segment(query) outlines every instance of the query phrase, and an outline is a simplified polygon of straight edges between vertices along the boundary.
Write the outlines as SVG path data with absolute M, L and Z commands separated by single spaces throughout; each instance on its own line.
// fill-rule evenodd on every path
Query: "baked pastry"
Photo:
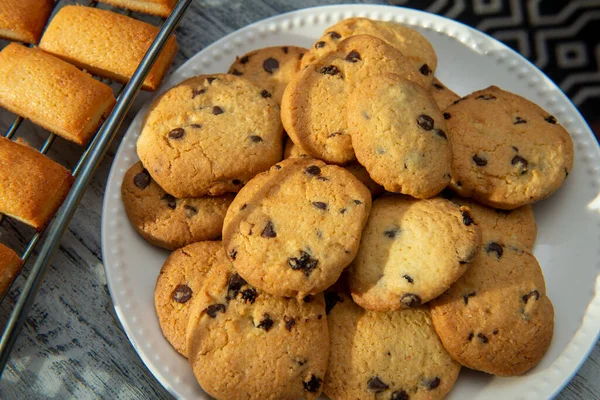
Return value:
M 282 127 L 279 117 L 279 106 L 263 89 L 240 77 L 228 74 L 216 74 L 193 77 L 168 90 L 153 102 L 146 116 L 137 145 L 138 155 L 152 177 L 166 192 L 178 198 L 222 195 L 227 192 L 237 192 L 248 181 L 258 173 L 266 170 L 282 158 Z
M 219 265 L 212 268 L 192 305 L 187 332 L 188 358 L 198 382 L 209 395 L 221 400 L 237 400 L 316 399 L 321 392 L 329 354 L 329 340 L 323 295 L 321 294 L 302 300 L 272 296 L 257 289 L 246 283 L 232 268 Z
M 5 295 L 21 268 L 22 264 L 21 258 L 11 249 L 0 243 L 0 300 Z
M 352 138 L 352 145 L 358 161 L 364 166 L 374 180 L 390 192 L 402 193 L 418 198 L 426 198 L 433 197 L 446 187 L 451 178 L 452 150 L 446 131 L 446 124 L 441 112 L 427 90 L 397 75 L 388 74 L 368 78 L 359 84 L 349 97 L 348 112 L 348 130 Z
M 226 211 L 234 198 L 234 194 L 226 194 L 222 196 L 178 199 L 166 193 L 150 176 L 139 161 L 131 167 L 124 176 L 121 188 L 122 198 L 128 218 L 135 229 L 144 239 L 157 246 L 172 250 L 182 247 L 191 243 L 207 240 L 212 240 L 220 238 Z
M 47 21 L 54 6 L 54 0 L 2 0 L 0 3 L 0 38 L 32 44 L 37 44 L 41 36 Z
M 172 11 L 176 3 L 176 0 L 98 0 L 101 2 L 114 6 L 126 8 L 133 11 L 164 17 L 168 17 Z
M 460 96 L 458 95 L 443 84 L 435 77 L 434 77 L 432 85 L 429 90 L 430 93 L 440 110 L 445 110 L 449 106 L 456 101 L 460 99 Z
M 223 230 L 223 243 L 228 255 L 239 274 L 249 283 L 266 292 L 274 295 L 303 298 L 306 294 L 317 294 L 336 282 L 342 271 L 356 255 L 362 231 L 370 210 L 371 196 L 367 188 L 343 168 L 326 164 L 321 161 L 309 158 L 289 158 L 275 165 L 268 171 L 255 177 L 237 194 L 226 215 Z
M 25 223 L 39 230 L 43 229 L 65 198 L 74 179 L 70 172 L 65 168 L 27 145 L 15 142 L 0 136 L 0 212 Z
M 51 21 L 44 34 L 40 43 L 40 48 L 94 74 L 125 83 L 130 79 L 159 31 L 157 27 L 129 17 L 105 10 L 95 8 L 69 5 L 60 9 Z M 168 41 L 145 80 L 142 89 L 153 91 L 159 87 L 177 51 L 176 41 L 174 35 Z
M 574 153 L 572 140 L 568 132 L 557 122 L 556 118 L 525 98 L 492 86 L 468 95 L 444 110 L 448 132 L 453 149 L 453 159 L 451 188 L 463 197 L 471 197 L 481 203 L 497 208 L 512 209 L 544 199 L 557 190 L 564 182 L 573 166 Z
M 14 43 L 5 47 L 0 53 L 0 106 L 37 124 L 66 139 L 82 145 L 87 143 L 110 112 L 115 104 L 115 99 L 112 89 L 71 65 L 36 48 L 30 48 Z

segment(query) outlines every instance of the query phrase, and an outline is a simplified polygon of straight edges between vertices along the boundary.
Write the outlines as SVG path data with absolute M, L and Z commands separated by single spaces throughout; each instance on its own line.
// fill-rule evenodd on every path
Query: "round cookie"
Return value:
M 326 291 L 325 295 L 328 313 L 327 318 L 330 337 L 330 353 L 329 364 L 325 380 L 324 392 L 332 399 L 341 400 L 359 399 L 364 400 L 386 399 L 399 400 L 424 400 L 443 399 L 452 388 L 462 367 L 446 352 L 432 325 L 430 311 L 426 306 L 400 311 L 381 312 L 365 311 L 355 304 L 349 296 L 338 291 Z
M 349 283 L 354 301 L 365 309 L 377 311 L 387 311 L 418 306 L 438 296 L 450 287 L 469 267 L 469 263 L 478 251 L 481 241 L 481 232 L 474 222 L 467 209 L 441 198 L 417 200 L 404 196 L 394 196 L 390 195 L 375 200 L 366 226 L 363 232 L 358 254 L 349 269 Z
M 464 366 L 492 374 L 504 376 L 520 375 L 533 367 L 541 360 L 551 343 L 554 325 L 554 313 L 552 304 L 546 295 L 544 278 L 538 263 L 534 256 L 528 251 L 511 245 L 489 249 L 484 246 L 473 260 L 469 269 L 449 290 L 430 303 L 434 326 L 444 345 L 452 357 Z
M 446 125 L 442 114 L 427 90 L 397 75 L 387 74 L 368 78 L 358 85 L 349 98 L 348 111 L 348 130 L 352 138 L 352 145 L 358 161 L 365 167 L 371 177 L 388 191 L 406 194 L 418 198 L 428 198 L 434 196 L 447 186 L 451 178 L 452 149 L 445 131 Z
M 398 50 L 379 39 L 367 35 L 351 36 L 351 37 L 339 43 L 336 51 L 315 62 L 295 75 L 288 85 L 282 98 L 281 117 L 286 131 L 295 143 L 300 145 L 307 154 L 333 164 L 345 164 L 355 159 L 347 123 L 347 105 L 350 94 L 358 84 L 368 77 L 381 75 L 387 73 L 396 73 L 424 87 L 429 87 L 421 75 Z
M 460 99 L 460 96 L 458 95 L 443 84 L 436 78 L 434 76 L 432 85 L 430 89 L 430 93 L 438 106 L 439 109 L 443 111 L 444 110 L 453 103 Z
M 131 167 L 125 174 L 121 188 L 122 198 L 127 215 L 134 229 L 146 240 L 154 245 L 168 249 L 173 250 L 198 241 L 218 239 L 221 235 L 225 214 L 234 197 L 233 193 L 220 196 L 177 199 L 165 192 L 150 176 L 139 161 Z
M 324 301 L 322 294 L 302 300 L 271 296 L 248 285 L 232 268 L 219 266 L 212 269 L 192 307 L 187 332 L 187 345 L 190 364 L 199 383 L 208 394 L 218 399 L 236 400 L 291 399 L 315 399 L 321 393 L 329 355 L 329 340 Z
M 471 94 L 450 106 L 444 112 L 453 150 L 453 172 L 451 188 L 464 197 L 473 197 L 477 201 L 495 208 L 512 209 L 535 202 L 549 196 L 562 185 L 573 165 L 573 144 L 569 134 L 557 121 L 554 117 L 527 99 L 492 86 Z
M 239 191 L 243 184 L 281 159 L 283 147 L 282 128 L 279 115 L 279 106 L 265 90 L 242 78 L 233 75 L 218 74 L 214 75 L 201 75 L 187 80 L 168 90 L 153 102 L 146 116 L 137 145 L 138 155 L 152 177 L 166 192 L 178 198 L 220 194 Z
M 273 295 L 302 298 L 306 295 L 318 293 L 332 285 L 356 255 L 362 231 L 367 219 L 371 205 L 371 195 L 367 188 L 343 168 L 326 164 L 321 161 L 305 157 L 287 159 L 251 180 L 237 195 L 226 214 L 223 230 L 223 241 L 226 251 L 238 273 L 252 285 Z
M 252 51 L 241 57 L 236 57 L 235 62 L 229 67 L 229 73 L 249 80 L 258 86 L 267 90 L 277 102 L 280 102 L 285 88 L 293 76 L 299 71 L 301 59 L 308 49 L 294 46 L 279 46 L 264 48 Z
M 154 295 L 155 308 L 163 335 L 176 350 L 185 357 L 187 357 L 186 339 L 186 332 L 191 304 L 199 292 L 210 269 L 218 265 L 231 266 L 226 256 L 220 241 L 207 241 L 190 244 L 171 253 L 163 265 L 157 280 Z
M 419 70 L 426 80 L 430 84 L 437 66 L 437 57 L 432 46 L 426 38 L 414 29 L 389 21 L 380 21 L 363 18 L 350 18 L 341 21 L 327 29 L 321 38 L 319 38 L 302 60 L 302 68 L 336 50 L 337 44 L 348 37 L 358 35 L 370 35 L 384 41 L 397 49 L 406 57 L 416 70 Z

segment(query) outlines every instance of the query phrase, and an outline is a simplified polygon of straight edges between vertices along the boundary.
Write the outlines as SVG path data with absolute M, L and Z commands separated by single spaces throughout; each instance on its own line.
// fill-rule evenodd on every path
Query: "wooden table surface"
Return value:
M 76 213 L 47 272 L 26 323 L 14 348 L 9 362 L 0 382 L 0 399 L 66 398 L 141 399 L 166 399 L 171 397 L 148 371 L 129 342 L 114 312 L 106 281 L 101 254 L 100 228 L 103 193 L 111 165 L 123 128 L 99 168 Z M 316 0 L 300 2 L 289 0 L 262 1 L 218 0 L 195 0 L 178 30 L 178 41 L 181 49 L 173 67 L 176 67 L 206 46 L 225 35 L 255 21 L 299 8 L 338 3 L 334 1 Z M 575 377 L 557 398 L 563 400 L 600 398 L 600 347 L 597 343 L 589 358 Z M 23 249 L 32 231 L 10 221 L 5 221 L 0 229 L 1 241 L 15 248 Z M 77 160 L 81 152 L 76 146 L 59 138 L 48 155 L 71 168 Z M 0 309 L 0 325 L 5 324 L 12 306 L 24 281 L 21 275 Z M 47 133 L 26 121 L 22 129 L 23 136 L 35 145 L 39 145 Z M 0 132 L 6 130 L 14 117 L 0 109 Z M 148 97 L 143 95 L 138 104 Z M 363 3 L 381 3 L 376 1 Z

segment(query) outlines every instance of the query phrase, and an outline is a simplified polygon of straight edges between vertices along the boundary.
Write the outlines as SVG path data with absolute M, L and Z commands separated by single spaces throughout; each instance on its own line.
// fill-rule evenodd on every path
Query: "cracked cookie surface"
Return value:
M 386 311 L 419 306 L 438 296 L 446 290 L 467 270 L 481 243 L 481 232 L 470 216 L 468 209 L 441 198 L 418 200 L 399 195 L 388 195 L 375 200 L 366 226 L 363 232 L 358 254 L 349 268 L 349 283 L 354 301 L 363 308 L 376 311 Z
M 231 266 L 218 266 L 211 270 L 192 307 L 187 332 L 187 345 L 190 364 L 199 383 L 208 394 L 218 399 L 236 400 L 289 399 L 315 399 L 321 393 L 329 355 L 329 340 L 323 295 L 319 294 L 302 300 L 272 296 L 251 286 L 237 274 Z
M 205 195 L 218 195 L 228 192 L 236 192 L 256 174 L 265 170 L 281 159 L 283 147 L 283 137 L 278 104 L 260 88 L 249 81 L 237 76 L 224 74 L 198 76 L 187 80 L 168 90 L 153 102 L 145 118 L 137 145 L 138 155 L 152 177 L 166 192 L 176 197 L 199 197 Z
M 128 218 L 136 231 L 149 242 L 157 246 L 173 250 L 195 242 L 220 238 L 226 212 L 234 197 L 233 193 L 220 196 L 178 199 L 166 193 L 150 176 L 147 170 L 138 162 L 131 167 L 125 174 L 121 188 L 122 198 Z
M 269 293 L 276 295 L 302 298 L 306 295 L 320 292 L 334 283 L 356 254 L 362 231 L 371 207 L 371 195 L 368 189 L 346 170 L 311 158 L 289 158 L 275 165 L 267 172 L 258 175 L 242 189 L 231 205 L 226 215 L 223 230 L 223 242 L 228 255 L 239 274 L 251 284 Z

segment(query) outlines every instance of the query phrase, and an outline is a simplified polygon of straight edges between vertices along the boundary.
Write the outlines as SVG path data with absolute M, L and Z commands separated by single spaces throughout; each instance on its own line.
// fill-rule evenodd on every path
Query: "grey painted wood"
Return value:
M 37 296 L 35 304 L 14 349 L 9 363 L 0 382 L 0 399 L 70 398 L 85 399 L 89 398 L 112 399 L 118 398 L 149 399 L 168 399 L 169 395 L 147 370 L 126 337 L 114 313 L 101 260 L 100 227 L 102 199 L 109 170 L 117 145 L 117 140 L 103 161 L 71 223 Z M 259 1 L 197 0 L 192 5 L 178 32 L 180 48 L 174 67 L 179 65 L 204 47 L 226 34 L 255 21 L 284 12 L 306 7 L 338 3 L 325 0 L 297 1 L 287 0 Z M 600 399 L 600 346 L 596 345 L 592 354 L 574 379 L 557 398 L 563 400 Z M 30 229 L 10 221 L 5 221 L 0 229 L 0 241 L 18 249 L 23 249 L 31 233 Z M 81 154 L 78 147 L 59 138 L 49 154 L 71 168 Z M 0 310 L 0 325 L 4 324 L 24 281 L 21 275 Z M 28 141 L 39 146 L 46 136 L 45 132 L 26 121 L 21 131 Z M 0 132 L 7 128 L 13 117 L 0 109 Z

